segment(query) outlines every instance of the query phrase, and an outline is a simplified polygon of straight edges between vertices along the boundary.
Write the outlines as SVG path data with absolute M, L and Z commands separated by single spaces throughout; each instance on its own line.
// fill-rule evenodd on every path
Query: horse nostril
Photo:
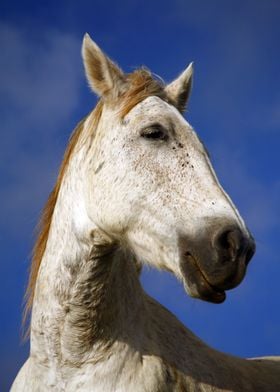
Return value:
M 227 261 L 233 261 L 243 256 L 246 265 L 248 264 L 253 255 L 255 251 L 255 244 L 253 239 L 243 235 L 242 231 L 238 228 L 229 228 L 224 230 L 216 236 L 214 243 L 215 246 L 218 251 L 220 256 L 222 260 Z
M 225 230 L 216 237 L 215 241 L 215 245 L 217 249 L 221 252 L 225 252 L 229 254 L 230 254 L 231 257 L 234 257 L 240 248 L 242 235 L 241 236 L 240 230 L 236 229 L 228 229 L 226 230 Z

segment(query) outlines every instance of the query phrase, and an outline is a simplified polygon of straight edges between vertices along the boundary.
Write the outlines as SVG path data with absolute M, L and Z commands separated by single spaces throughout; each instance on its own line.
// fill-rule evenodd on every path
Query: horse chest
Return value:
M 105 361 L 101 361 L 95 364 L 84 364 L 81 368 L 74 371 L 72 377 L 66 374 L 67 383 L 64 387 L 64 391 L 71 392 L 79 391 L 84 392 L 132 392 L 145 391 L 149 392 L 162 391 L 168 391 L 169 388 L 166 389 L 165 382 L 159 361 L 155 358 L 144 359 L 137 353 L 124 349 L 122 353 L 120 352 L 113 354 Z

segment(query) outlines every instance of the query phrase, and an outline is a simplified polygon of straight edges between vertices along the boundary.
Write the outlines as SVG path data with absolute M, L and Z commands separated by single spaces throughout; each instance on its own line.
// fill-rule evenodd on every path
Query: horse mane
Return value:
M 37 236 L 33 250 L 30 270 L 27 288 L 25 294 L 25 304 L 23 318 L 24 325 L 31 311 L 33 302 L 37 277 L 41 263 L 46 247 L 50 230 L 53 214 L 65 172 L 74 150 L 79 140 L 84 127 L 86 117 L 78 123 L 71 136 L 65 152 L 55 185 L 49 196 L 41 215 L 37 229 Z M 126 76 L 128 86 L 124 93 L 119 98 L 118 104 L 120 108 L 119 114 L 121 119 L 135 106 L 149 96 L 157 96 L 167 101 L 168 100 L 164 91 L 164 84 L 159 80 L 154 78 L 148 69 L 141 68 Z M 101 98 L 92 113 L 92 120 L 89 129 L 90 133 L 94 132 L 99 122 L 104 104 Z M 29 331 L 26 332 L 28 336 Z

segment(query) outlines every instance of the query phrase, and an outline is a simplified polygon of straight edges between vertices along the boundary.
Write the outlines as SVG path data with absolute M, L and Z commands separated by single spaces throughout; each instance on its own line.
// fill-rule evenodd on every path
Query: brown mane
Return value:
M 36 282 L 42 258 L 45 251 L 50 229 L 52 218 L 62 181 L 70 159 L 84 127 L 85 117 L 76 127 L 71 136 L 63 158 L 55 186 L 50 194 L 41 216 L 38 227 L 38 235 L 33 250 L 28 284 L 25 295 L 25 307 L 23 320 L 25 322 L 31 310 L 33 302 Z M 153 78 L 150 72 L 145 69 L 140 69 L 127 76 L 128 87 L 119 99 L 118 104 L 120 107 L 120 117 L 122 118 L 135 106 L 149 96 L 158 96 L 163 99 L 167 100 L 164 90 L 164 85 L 159 81 Z M 94 125 L 89 127 L 92 133 L 97 126 L 102 113 L 103 103 L 101 99 L 96 106 L 93 113 L 93 119 Z
M 151 74 L 150 71 L 144 68 L 141 68 L 132 73 L 127 76 L 127 80 L 129 84 L 129 87 L 121 97 L 122 102 L 121 103 L 120 117 L 124 118 L 127 113 L 134 107 L 139 103 L 145 99 L 150 96 L 157 96 L 166 101 L 168 101 L 168 98 L 165 92 L 164 88 L 164 84 L 158 79 L 154 79 Z

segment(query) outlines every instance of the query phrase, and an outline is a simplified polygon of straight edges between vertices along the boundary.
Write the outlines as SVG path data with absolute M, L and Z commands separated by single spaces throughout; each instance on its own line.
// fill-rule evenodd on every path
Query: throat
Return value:
M 78 273 L 77 278 L 71 289 L 66 318 L 66 329 L 71 338 L 71 349 L 80 354 L 87 352 L 96 345 L 104 344 L 107 348 L 117 340 L 133 332 L 135 321 L 139 317 L 139 313 L 142 307 L 142 291 L 137 274 L 136 267 L 133 263 L 121 249 L 113 245 L 101 245 L 95 246 L 90 258 L 85 262 L 82 270 Z
M 117 341 L 125 341 L 135 336 L 135 331 L 141 328 L 141 321 L 144 309 L 144 296 L 139 280 L 136 263 L 131 254 L 98 234 L 94 239 L 94 243 L 88 254 L 83 253 L 83 257 L 75 262 L 74 266 L 64 262 L 56 263 L 55 279 L 51 282 L 50 276 L 46 276 L 47 269 L 43 268 L 39 278 L 34 304 L 31 329 L 33 346 L 30 351 L 45 352 L 45 356 L 50 356 L 65 364 L 79 364 L 89 360 L 96 361 L 100 360 Z M 44 282 L 50 282 L 49 288 Z

